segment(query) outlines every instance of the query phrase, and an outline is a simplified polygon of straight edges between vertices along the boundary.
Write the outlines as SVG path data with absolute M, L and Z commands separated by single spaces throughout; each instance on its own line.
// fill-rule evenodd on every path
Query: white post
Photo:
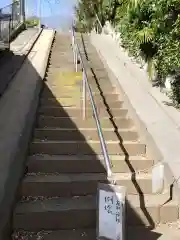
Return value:
M 75 39 L 74 41 L 74 35 L 72 33 L 72 46 L 74 50 Z
M 87 119 L 86 118 L 86 78 L 85 73 L 83 68 L 83 94 L 82 98 L 83 96 L 82 102 L 83 100 L 83 120 Z
M 75 56 L 76 58 L 75 53 L 75 48 L 73 46 L 73 56 L 74 66 L 76 61 Z
M 73 42 L 72 48 L 73 52 L 73 56 L 74 66 L 75 64 L 75 49 L 74 40 Z
M 78 51 L 76 46 L 75 51 L 75 62 L 76 72 L 78 72 Z

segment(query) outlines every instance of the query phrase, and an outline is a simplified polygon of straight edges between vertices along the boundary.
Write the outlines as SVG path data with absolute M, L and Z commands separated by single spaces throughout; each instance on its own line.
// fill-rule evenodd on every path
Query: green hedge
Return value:
M 103 25 L 107 19 L 109 21 L 120 31 L 123 46 L 129 51 L 129 53 L 137 58 L 143 59 L 148 65 L 148 70 L 150 81 L 156 72 L 158 84 L 163 84 L 167 76 L 172 76 L 172 97 L 175 103 L 179 104 L 180 102 L 180 47 L 180 0 L 110 0 L 112 1 L 104 0 L 100 1 L 86 0 L 81 0 L 78 7 L 78 12 L 77 16 L 79 21 L 91 22 L 95 17 L 95 13 L 96 11 Z M 93 6 L 90 11 L 83 11 L 89 5 Z

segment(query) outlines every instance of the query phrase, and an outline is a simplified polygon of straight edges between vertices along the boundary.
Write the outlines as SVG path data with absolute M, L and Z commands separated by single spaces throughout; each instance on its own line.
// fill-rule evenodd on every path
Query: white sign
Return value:
M 99 200 L 98 231 L 98 238 L 100 239 L 119 240 L 124 240 L 124 236 L 125 212 L 125 187 L 121 186 L 107 185 L 103 184 L 99 184 Z

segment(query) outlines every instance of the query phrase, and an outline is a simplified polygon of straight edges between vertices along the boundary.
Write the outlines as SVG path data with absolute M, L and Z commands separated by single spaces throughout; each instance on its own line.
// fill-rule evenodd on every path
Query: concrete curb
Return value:
M 24 62 L 21 68 L 14 78 L 11 84 L 2 97 L 0 103 L 0 130 L 1 128 L 0 137 L 0 154 L 1 158 L 0 165 L 0 239 L 10 239 L 10 233 L 11 225 L 10 218 L 12 211 L 12 209 L 18 195 L 18 191 L 17 190 L 19 182 L 23 174 L 25 167 L 25 162 L 27 154 L 29 141 L 34 123 L 37 108 L 39 100 L 39 95 L 41 90 L 46 69 L 49 55 L 54 35 L 54 30 L 44 30 L 29 55 Z
M 28 55 L 32 49 L 34 45 L 38 39 L 40 35 L 42 32 L 42 30 L 41 30 L 33 37 L 32 41 L 30 41 L 26 49 L 22 49 L 24 50 L 18 52 L 12 51 L 13 49 L 10 50 L 14 53 L 13 54 L 22 59 L 21 60 L 19 64 L 18 60 L 19 61 L 17 58 L 17 62 L 18 62 L 16 66 L 13 65 L 16 65 L 12 62 L 11 66 L 7 65 L 7 62 L 3 67 L 2 65 L 1 73 L 0 73 L 2 80 L 1 78 L 0 91 L 0 95 L 3 95 L 4 93 L 11 83 L 12 80 L 16 75 L 23 64 Z
M 10 50 L 17 54 L 22 55 L 28 55 L 32 49 L 34 45 L 38 39 L 41 34 L 43 30 L 44 29 L 39 29 L 35 35 L 33 36 L 32 37 L 29 42 L 25 45 L 24 45 L 18 50 L 15 49 L 14 42 L 11 43 L 11 45 Z
M 134 119 L 143 141 L 147 144 L 147 154 L 155 160 L 155 163 L 162 162 L 165 167 L 165 178 L 167 186 L 173 185 L 175 192 L 179 199 L 180 195 L 179 182 L 180 172 L 180 150 L 179 145 L 180 139 L 180 135 L 176 125 L 158 103 L 139 82 L 138 79 L 129 72 L 121 59 L 122 54 L 110 39 L 108 35 L 97 35 L 92 33 L 90 37 L 92 43 L 95 47 L 108 71 L 109 76 L 113 83 L 121 94 L 125 103 L 125 107 L 127 107 L 132 118 Z

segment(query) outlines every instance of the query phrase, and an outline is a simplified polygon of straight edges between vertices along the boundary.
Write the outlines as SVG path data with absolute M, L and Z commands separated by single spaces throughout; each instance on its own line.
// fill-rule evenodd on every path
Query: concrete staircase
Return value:
M 94 74 L 88 69 L 89 80 L 93 93 L 107 145 L 108 150 L 112 164 L 113 176 L 108 179 L 106 172 L 96 127 L 92 114 L 90 102 L 88 102 L 87 119 L 83 122 L 81 108 L 82 76 L 81 72 L 75 73 L 71 45 L 71 39 L 69 35 L 57 35 L 54 42 L 49 62 L 49 66 L 40 100 L 36 124 L 29 150 L 29 155 L 27 161 L 27 171 L 20 185 L 20 198 L 14 210 L 13 219 L 13 239 L 21 239 L 20 237 L 25 236 L 29 239 L 38 239 L 38 235 L 47 240 L 68 239 L 78 239 L 96 240 L 96 198 L 98 182 L 110 183 L 115 179 L 117 184 L 127 186 L 127 216 L 126 221 L 128 230 L 127 239 L 140 239 L 138 234 L 142 231 L 149 235 L 149 228 L 162 223 L 172 222 L 178 220 L 178 205 L 176 201 L 169 199 L 169 193 L 152 194 L 152 187 L 151 169 L 154 160 L 147 158 L 145 144 L 141 143 L 132 119 L 128 118 L 128 111 L 123 106 L 123 101 L 119 100 L 119 95 L 109 81 L 108 76 L 96 52 L 87 39 L 85 41 L 91 66 Z M 151 239 L 155 239 L 152 232 Z M 83 50 L 82 44 L 80 40 L 82 52 Z

